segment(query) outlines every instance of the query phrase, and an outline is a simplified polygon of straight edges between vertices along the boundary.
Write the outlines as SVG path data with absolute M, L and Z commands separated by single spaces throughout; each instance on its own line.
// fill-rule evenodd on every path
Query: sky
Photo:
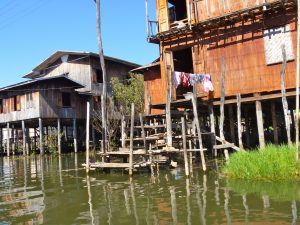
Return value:
M 22 76 L 29 72 L 45 59 L 58 50 L 94 52 L 98 52 L 96 25 L 96 10 L 94 0 L 0 0 L 0 87 L 23 81 Z M 103 42 L 104 54 L 113 57 L 118 58 L 143 65 L 151 62 L 159 56 L 158 46 L 147 42 L 145 11 L 145 0 L 101 0 L 101 27 Z M 155 0 L 150 0 L 150 16 L 155 15 L 154 9 L 154 5 Z

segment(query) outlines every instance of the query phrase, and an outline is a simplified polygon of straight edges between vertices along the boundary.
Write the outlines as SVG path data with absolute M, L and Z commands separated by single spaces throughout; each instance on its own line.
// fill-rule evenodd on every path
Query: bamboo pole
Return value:
M 286 53 L 285 46 L 283 45 L 281 46 L 282 50 L 282 54 L 283 60 L 281 72 L 280 74 L 281 86 L 282 102 L 284 115 L 285 121 L 286 130 L 287 136 L 288 145 L 291 146 L 292 144 L 291 139 L 290 124 L 290 118 L 288 114 L 288 104 L 286 96 L 286 87 L 284 78 L 285 74 L 287 61 L 286 57 Z
M 299 83 L 300 64 L 300 0 L 297 0 L 297 42 L 296 64 L 296 122 L 295 120 L 296 127 L 295 125 L 296 131 L 296 159 L 297 167 L 298 169 L 299 161 L 299 89 L 300 81 Z M 300 172 L 298 171 L 297 171 L 298 173 Z
M 224 113 L 225 95 L 225 67 L 224 56 L 222 56 L 221 63 L 221 96 L 220 113 L 220 127 L 219 125 L 220 133 L 220 138 L 223 140 L 221 141 L 225 141 L 224 132 Z
M 196 127 L 198 135 L 198 140 L 199 144 L 200 152 L 202 167 L 203 171 L 206 171 L 206 164 L 203 149 L 202 139 L 201 134 L 200 124 L 199 121 L 197 108 L 197 104 L 195 96 L 193 96 L 192 99 L 193 111 Z
M 234 119 L 233 106 L 231 105 L 227 106 L 230 108 L 228 108 L 229 112 L 230 128 L 231 142 L 234 143 L 235 143 L 235 138 L 236 140 L 235 133 Z
M 212 134 L 211 135 L 211 143 L 213 151 L 214 157 L 217 157 L 217 151 L 218 150 L 214 149 L 214 145 L 216 144 L 216 133 L 215 122 L 213 106 L 212 102 L 210 102 L 208 106 L 209 113 L 210 119 L 210 126 L 211 130 L 210 130 Z
M 243 148 L 242 135 L 242 131 L 241 116 L 241 95 L 239 94 L 237 94 L 237 114 L 238 130 L 238 140 L 239 146 L 242 150 Z
M 107 79 L 105 63 L 104 56 L 102 41 L 101 28 L 100 6 L 100 0 L 94 0 L 96 3 L 96 14 L 97 20 L 96 18 L 97 38 L 98 42 L 99 54 L 100 63 L 102 71 L 102 81 L 103 79 L 102 86 L 102 94 L 103 100 L 101 101 L 101 105 L 102 125 L 102 135 L 103 147 L 103 151 L 105 154 L 107 148 L 106 144 L 107 138 L 107 112 L 106 108 L 107 94 Z
M 133 174 L 133 142 L 134 126 L 134 122 L 135 106 L 133 102 L 131 105 L 131 119 L 130 136 L 130 147 L 129 164 L 129 176 L 132 176 Z
M 90 134 L 89 136 L 90 124 L 90 103 L 88 100 L 87 105 L 87 111 L 86 128 L 86 172 L 88 173 L 90 168 L 89 157 L 89 142 Z
M 187 146 L 186 133 L 185 118 L 183 117 L 181 117 L 182 131 L 182 135 L 183 149 L 184 157 L 185 173 L 186 177 L 189 177 L 189 167 L 188 163 Z

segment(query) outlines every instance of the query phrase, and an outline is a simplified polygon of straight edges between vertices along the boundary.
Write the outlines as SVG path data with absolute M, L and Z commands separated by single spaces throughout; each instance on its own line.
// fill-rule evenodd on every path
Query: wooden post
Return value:
M 168 147 L 172 147 L 172 127 L 171 110 L 171 88 L 169 88 L 167 89 L 168 95 L 167 93 L 166 108 L 166 119 L 167 135 L 167 145 Z
M 88 173 L 90 168 L 89 157 L 89 149 L 90 133 L 89 135 L 90 127 L 90 103 L 91 102 L 87 101 L 87 111 L 86 128 L 86 172 Z
M 149 94 L 149 85 L 147 80 L 146 82 L 146 86 L 145 95 L 146 99 L 145 110 L 147 115 L 149 115 L 151 112 L 151 96 Z
M 264 149 L 265 145 L 264 131 L 263 122 L 263 117 L 262 110 L 261 101 L 257 100 L 256 103 L 256 110 L 257 124 L 259 140 L 260 150 Z M 259 92 L 254 95 L 256 97 L 260 96 Z
M 145 132 L 143 120 L 143 117 L 141 113 L 139 113 L 140 124 L 141 126 L 142 132 L 142 136 L 144 144 L 144 148 L 147 152 L 146 139 Z
M 206 165 L 203 149 L 201 133 L 200 125 L 199 121 L 197 108 L 197 104 L 195 96 L 192 97 L 193 112 L 196 125 L 197 133 L 198 133 L 198 137 L 200 152 L 202 167 L 203 171 L 206 171 Z
M 216 134 L 215 121 L 214 115 L 213 104 L 211 101 L 208 106 L 209 113 L 210 119 L 210 124 L 211 138 L 211 142 L 212 148 L 214 152 L 214 156 L 217 157 L 217 150 L 213 148 L 216 143 L 216 137 L 215 139 Z
M 39 134 L 40 132 L 39 140 L 40 154 L 43 155 L 44 153 L 43 137 L 43 129 L 42 118 L 39 118 Z
M 220 131 L 220 138 L 223 140 L 221 141 L 225 141 L 224 132 L 224 113 L 225 95 L 225 67 L 224 56 L 222 56 L 221 69 L 221 96 L 220 113 L 220 127 L 219 125 Z
M 230 128 L 231 142 L 234 143 L 235 143 L 235 130 L 234 119 L 233 106 L 231 105 L 227 106 L 230 108 L 228 108 L 229 112 L 229 116 Z
M 22 120 L 22 132 L 23 146 L 23 154 L 25 157 L 26 153 L 26 133 L 25 122 L 26 121 Z
M 134 126 L 134 122 L 135 106 L 133 102 L 131 105 L 131 119 L 130 136 L 130 147 L 129 164 L 129 176 L 132 176 L 133 174 L 133 142 Z
M 181 117 L 182 129 L 182 140 L 184 159 L 185 170 L 185 174 L 188 178 L 189 176 L 189 166 L 188 162 L 187 147 L 186 133 L 185 118 L 183 117 Z
M 296 154 L 295 156 L 297 169 L 299 165 L 299 88 L 300 84 L 299 80 L 300 72 L 300 0 L 297 0 L 297 42 L 296 61 L 296 104 L 296 111 L 295 126 L 296 132 L 295 130 L 296 136 Z M 297 174 L 299 174 L 299 170 L 297 170 Z
M 26 140 L 25 138 L 26 150 L 26 155 L 29 155 L 30 154 L 30 150 L 29 135 L 29 128 L 26 128 L 25 126 L 25 134 Z
M 288 145 L 291 146 L 292 144 L 291 140 L 290 123 L 291 125 L 288 109 L 288 103 L 286 97 L 286 93 L 285 82 L 284 78 L 285 74 L 287 61 L 286 56 L 285 46 L 283 44 L 282 49 L 283 62 L 282 67 L 280 75 L 281 82 L 281 86 L 282 102 L 284 114 L 286 129 Z
M 149 155 L 150 165 L 151 175 L 153 176 L 154 175 L 153 160 L 152 149 L 152 145 L 150 142 L 149 147 Z
M 78 152 L 77 137 L 77 127 L 76 118 L 74 118 L 73 121 L 73 132 L 74 146 L 74 152 L 76 153 Z
M 0 128 L 0 153 L 4 153 L 3 144 L 3 130 L 1 126 Z
M 10 154 L 10 123 L 7 123 L 7 155 L 9 158 Z
M 273 131 L 274 143 L 277 144 L 279 143 L 278 136 L 278 127 L 277 123 L 276 110 L 276 106 L 275 101 L 272 101 L 271 104 L 271 111 L 272 119 Z
M 239 146 L 242 150 L 243 148 L 242 135 L 242 131 L 241 116 L 241 94 L 237 94 L 237 117 L 238 133 L 238 140 Z
M 60 118 L 58 118 L 57 123 L 57 133 L 58 147 L 58 154 L 61 154 L 61 122 Z
M 15 133 L 16 129 L 15 130 L 15 125 L 12 125 L 12 131 L 11 129 L 12 133 L 12 141 L 13 139 L 12 148 L 12 154 L 15 155 L 16 147 L 16 137 Z
M 126 124 L 125 117 L 126 116 L 122 115 L 121 124 L 121 142 L 122 148 L 125 148 L 126 146 L 126 139 L 125 141 L 126 137 Z

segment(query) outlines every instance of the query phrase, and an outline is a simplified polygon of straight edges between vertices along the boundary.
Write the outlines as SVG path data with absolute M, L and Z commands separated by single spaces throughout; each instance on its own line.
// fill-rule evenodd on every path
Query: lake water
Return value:
M 156 224 L 200 224 L 204 225 L 219 224 L 252 224 L 257 225 L 300 224 L 300 183 L 294 182 L 248 182 L 236 180 L 227 180 L 213 171 L 205 174 L 195 167 L 192 179 L 184 178 L 184 171 L 180 169 L 172 170 L 160 170 L 160 174 L 153 177 L 147 173 L 136 173 L 131 180 L 126 173 L 115 172 L 107 173 L 91 171 L 88 177 L 80 165 L 85 159 L 83 154 L 71 154 L 61 156 L 46 156 L 42 158 L 40 156 L 8 158 L 0 158 L 0 224 L 125 224 L 132 225 L 137 224 L 141 225 Z

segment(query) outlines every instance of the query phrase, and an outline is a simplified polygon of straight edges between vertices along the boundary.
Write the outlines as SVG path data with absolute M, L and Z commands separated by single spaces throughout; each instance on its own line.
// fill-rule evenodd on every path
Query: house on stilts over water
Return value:
M 146 65 L 131 71 L 144 74 L 145 106 L 145 116 L 153 125 L 154 135 L 160 128 L 164 134 L 165 145 L 162 149 L 171 150 L 175 148 L 200 151 L 201 160 L 205 159 L 202 153 L 216 156 L 220 153 L 228 157 L 228 150 L 232 149 L 237 151 L 258 146 L 263 148 L 266 142 L 281 143 L 289 143 L 293 142 L 295 122 L 294 115 L 295 110 L 297 49 L 297 5 L 295 0 L 228 0 L 224 1 L 214 0 L 159 0 L 155 1 L 146 0 L 146 9 L 148 42 L 159 45 L 160 55 L 158 59 Z M 185 136 L 181 134 L 181 116 L 186 122 L 186 143 L 177 143 Z M 152 18 L 151 11 L 155 4 L 156 14 Z M 161 142 L 151 146 L 159 149 Z
M 15 154 L 29 154 L 33 151 L 43 153 L 58 149 L 58 153 L 69 151 L 75 151 L 82 150 L 85 143 L 86 125 L 86 103 L 89 102 L 93 109 L 97 110 L 100 106 L 100 97 L 102 93 L 102 72 L 98 55 L 94 53 L 84 52 L 57 51 L 42 62 L 29 73 L 23 77 L 29 79 L 23 82 L 2 88 L 0 88 L 0 153 L 8 156 Z M 117 77 L 121 80 L 125 80 L 129 77 L 128 72 L 140 65 L 114 58 L 105 56 L 105 60 L 107 71 L 107 78 Z M 96 131 L 91 127 L 91 139 L 94 146 L 99 144 L 99 139 Z M 108 84 L 108 95 L 112 94 L 111 88 Z

